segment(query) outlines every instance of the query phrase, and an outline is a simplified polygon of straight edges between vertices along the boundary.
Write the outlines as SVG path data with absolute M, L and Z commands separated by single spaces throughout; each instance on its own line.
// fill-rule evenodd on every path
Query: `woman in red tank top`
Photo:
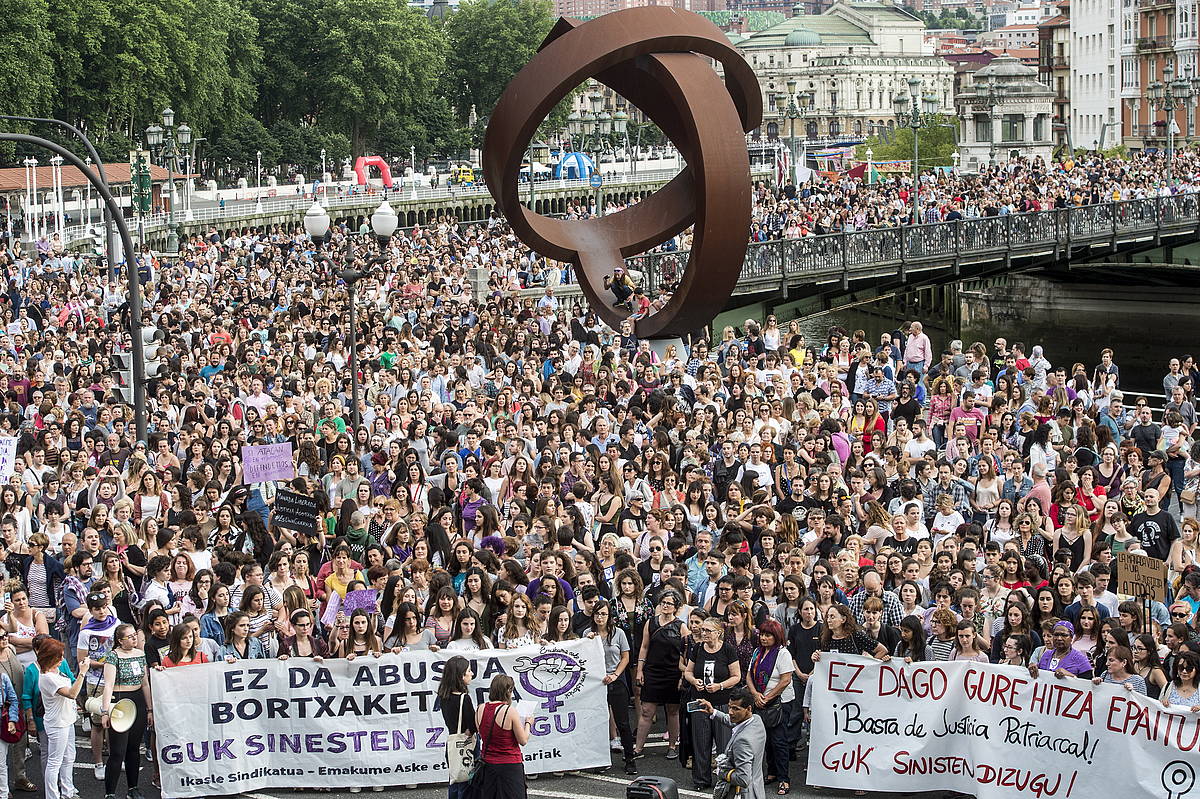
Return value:
M 479 785 L 480 795 L 493 799 L 526 799 L 526 785 L 521 748 L 530 738 L 529 719 L 522 719 L 511 702 L 514 689 L 513 679 L 506 675 L 495 675 L 492 680 L 489 689 L 488 701 L 477 710 L 477 725 L 480 732 L 483 767 L 477 778 L 481 778 Z

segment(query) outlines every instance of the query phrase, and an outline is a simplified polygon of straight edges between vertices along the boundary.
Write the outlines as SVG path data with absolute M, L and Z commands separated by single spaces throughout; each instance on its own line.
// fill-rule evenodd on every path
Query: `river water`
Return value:
M 922 318 L 920 311 L 903 311 L 890 302 L 871 303 L 801 318 L 800 326 L 811 346 L 824 344 L 830 327 L 837 324 L 849 331 L 862 329 L 874 346 L 882 332 L 892 331 L 913 318 L 921 320 L 938 353 L 957 337 L 967 346 L 976 341 L 984 342 L 990 354 L 996 336 L 1025 343 L 1027 354 L 1034 344 L 1041 344 L 1052 365 L 1084 363 L 1090 373 L 1099 360 L 1101 348 L 1111 347 L 1121 371 L 1121 387 L 1127 392 L 1162 393 L 1161 380 L 1170 358 L 1197 352 L 1196 330 L 1200 327 L 1200 308 L 1195 301 L 1197 291 L 1176 286 L 1120 285 L 1108 283 L 1065 282 L 1032 275 L 1018 275 L 987 282 L 956 286 L 957 302 L 943 318 Z

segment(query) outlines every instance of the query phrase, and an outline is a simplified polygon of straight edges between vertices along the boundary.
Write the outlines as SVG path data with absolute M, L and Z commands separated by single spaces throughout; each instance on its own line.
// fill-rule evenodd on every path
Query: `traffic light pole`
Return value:
M 101 196 L 121 238 L 126 257 L 126 269 L 128 284 L 128 294 L 127 299 L 130 311 L 130 327 L 133 361 L 133 386 L 136 435 L 138 441 L 146 441 L 147 425 L 144 381 L 145 377 L 141 319 L 142 303 L 139 271 L 132 262 L 133 245 L 128 227 L 123 218 L 120 207 L 105 184 L 86 163 L 71 151 L 52 141 L 28 134 L 0 133 L 0 143 L 4 141 L 37 146 L 55 153 L 80 171 Z

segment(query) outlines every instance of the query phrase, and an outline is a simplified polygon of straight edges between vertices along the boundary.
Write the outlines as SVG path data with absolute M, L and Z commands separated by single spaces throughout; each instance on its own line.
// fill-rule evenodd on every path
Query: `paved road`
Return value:
M 624 776 L 620 754 L 614 754 L 613 768 L 607 771 L 569 772 L 561 776 L 546 774 L 528 783 L 528 793 L 531 799 L 624 799 L 626 787 L 632 778 Z M 677 761 L 665 759 L 665 742 L 653 735 L 646 748 L 647 756 L 637 762 L 641 774 L 665 776 L 674 779 L 680 787 L 679 799 L 711 799 L 711 793 L 691 790 L 690 772 L 685 771 Z M 80 734 L 77 738 L 80 744 L 75 774 L 77 788 L 84 799 L 103 799 L 103 783 L 95 779 L 86 738 Z M 790 796 L 796 799 L 822 799 L 853 796 L 853 792 L 807 787 L 803 785 L 803 763 L 794 763 L 792 775 L 794 787 Z M 442 786 L 422 786 L 414 789 L 388 788 L 378 794 L 366 788 L 359 796 L 400 797 L 404 799 L 444 799 L 447 790 Z M 294 799 L 300 794 L 290 788 L 243 794 L 250 799 Z M 889 799 L 903 797 L 938 799 L 942 794 L 926 792 L 921 794 L 870 793 L 871 799 Z M 152 770 L 148 763 L 143 771 L 142 788 L 147 799 L 155 799 L 161 795 L 151 784 Z M 310 793 L 325 799 L 346 799 L 352 795 L 347 790 L 329 793 Z M 124 798 L 125 791 L 123 778 L 116 796 Z M 40 791 L 36 794 L 13 793 L 13 797 L 40 796 Z M 26 763 L 35 768 L 37 754 Z M 43 780 L 31 773 L 31 778 L 40 785 Z

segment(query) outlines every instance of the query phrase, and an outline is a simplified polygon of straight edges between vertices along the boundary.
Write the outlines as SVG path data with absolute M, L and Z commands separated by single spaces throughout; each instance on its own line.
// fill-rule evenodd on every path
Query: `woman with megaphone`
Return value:
M 114 648 L 104 660 L 101 710 L 102 723 L 109 729 L 109 751 L 105 772 L 105 798 L 112 799 L 115 795 L 123 764 L 127 781 L 129 799 L 144 799 L 138 787 L 140 767 L 139 748 L 148 724 L 152 724 L 152 709 L 150 686 L 145 652 L 137 647 L 138 639 L 136 627 L 121 623 L 114 632 Z

